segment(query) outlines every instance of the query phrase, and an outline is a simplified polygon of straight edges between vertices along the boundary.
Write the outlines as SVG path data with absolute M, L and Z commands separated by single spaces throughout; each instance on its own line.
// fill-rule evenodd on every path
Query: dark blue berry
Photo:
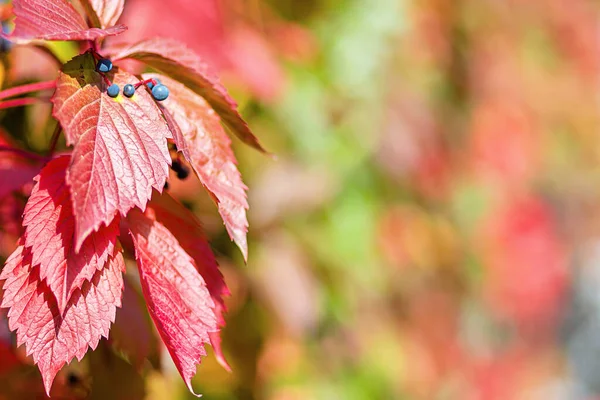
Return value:
M 152 89 L 152 95 L 156 101 L 162 101 L 166 99 L 169 95 L 169 91 L 167 87 L 161 84 L 156 84 Z
M 154 86 L 155 86 L 153 82 L 149 82 L 147 85 L 148 88 L 152 90 Z M 161 81 L 157 79 L 155 79 L 157 85 L 161 85 Z
M 126 84 L 123 88 L 123 94 L 127 97 L 131 97 L 134 95 L 135 91 L 135 87 L 131 84 Z
M 120 91 L 120 89 L 118 85 L 113 83 L 113 84 L 108 87 L 107 89 L 107 93 L 110 97 L 114 98 L 118 96 Z
M 96 67 L 98 72 L 105 73 L 109 72 L 112 70 L 113 66 L 111 60 L 107 59 L 100 59 L 97 63 Z
M 186 179 L 189 175 L 190 171 L 189 167 L 183 164 L 178 160 L 174 160 L 172 163 L 171 168 L 176 174 L 178 179 L 182 180 Z

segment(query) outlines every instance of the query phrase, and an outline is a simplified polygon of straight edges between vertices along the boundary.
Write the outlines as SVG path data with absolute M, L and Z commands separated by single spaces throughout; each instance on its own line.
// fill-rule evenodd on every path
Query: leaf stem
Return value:
M 48 100 L 47 98 L 38 98 L 29 97 L 25 98 L 22 98 L 9 100 L 2 102 L 0 102 L 0 109 L 4 109 L 22 106 L 33 104 L 37 102 L 40 102 Z
M 56 87 L 56 83 L 53 79 L 52 81 L 39 82 L 15 87 L 0 91 L 0 99 L 11 97 L 23 94 L 37 91 L 53 89 Z
M 0 152 L 11 152 L 25 158 L 37 161 L 46 161 L 47 159 L 46 157 L 33 153 L 20 149 L 2 145 L 0 145 Z
M 106 74 L 101 73 L 100 74 L 102 77 L 104 81 L 107 86 L 108 87 L 112 85 L 112 82 L 104 75 Z
M 134 86 L 135 90 L 136 89 L 143 85 L 147 85 L 148 83 L 152 83 L 153 85 L 157 85 L 157 81 L 155 79 L 151 78 L 149 79 L 144 80 L 137 82 Z
M 53 154 L 56 148 L 61 131 L 62 133 L 62 128 L 60 122 L 57 121 L 57 123 L 54 132 L 53 132 L 50 144 L 48 157 L 52 157 Z

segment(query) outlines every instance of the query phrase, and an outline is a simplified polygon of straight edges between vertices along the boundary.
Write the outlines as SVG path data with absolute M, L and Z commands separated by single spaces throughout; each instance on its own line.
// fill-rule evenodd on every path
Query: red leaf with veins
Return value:
M 224 313 L 226 309 L 223 297 L 231 294 L 218 267 L 216 260 L 200 224 L 195 215 L 174 199 L 167 192 L 161 195 L 155 194 L 148 206 L 152 211 L 157 221 L 165 226 L 177 239 L 181 247 L 192 257 L 199 272 L 203 278 L 214 302 L 214 310 L 219 326 L 225 326 Z M 212 346 L 218 361 L 227 371 L 231 370 L 222 352 L 219 332 L 214 332 L 210 334 Z
M 218 116 L 205 100 L 181 84 L 171 79 L 160 75 L 150 74 L 143 76 L 157 78 L 170 89 L 169 98 L 163 102 L 166 112 L 166 118 L 171 128 L 175 143 L 196 172 L 200 180 L 217 202 L 219 210 L 231 239 L 235 241 L 241 250 L 245 259 L 247 259 L 247 242 L 246 237 L 248 226 L 246 215 L 248 204 L 246 197 L 246 187 L 236 166 L 237 162 L 231 148 L 231 141 L 224 131 Z
M 198 272 L 193 259 L 185 251 L 174 236 L 165 226 L 158 222 L 151 208 L 144 214 L 135 209 L 128 214 L 127 219 L 134 242 L 142 287 L 149 311 L 162 339 L 186 384 L 192 393 L 191 379 L 195 374 L 197 365 L 206 354 L 204 343 L 210 343 L 209 333 L 218 331 L 218 324 L 214 309 L 214 303 L 202 277 Z
M 117 307 L 121 306 L 121 294 L 123 287 L 124 260 L 118 247 L 102 270 L 96 272 L 92 280 L 84 284 L 81 289 L 77 289 L 71 298 L 62 317 L 59 312 L 49 287 L 39 277 L 39 270 L 31 265 L 31 255 L 23 246 L 19 246 L 9 258 L 0 276 L 0 280 L 5 280 L 3 287 L 4 291 L 1 307 L 9 309 L 8 313 L 9 327 L 12 331 L 16 331 L 17 345 L 25 344 L 27 353 L 32 356 L 41 372 L 47 395 L 58 371 L 75 357 L 81 360 L 90 346 L 94 350 L 102 336 L 108 337 L 110 325 L 114 320 Z
M 232 99 L 218 79 L 209 69 L 208 65 L 204 63 L 198 55 L 181 43 L 171 39 L 155 38 L 140 42 L 129 47 L 114 52 L 113 56 L 114 60 L 130 58 L 139 60 L 180 82 L 204 98 L 221 117 L 224 121 L 243 142 L 265 153 L 265 151 L 251 131 L 237 110 L 237 103 Z
M 125 215 L 134 205 L 144 210 L 153 188 L 162 191 L 171 161 L 167 145 L 167 138 L 171 138 L 171 134 L 155 102 L 145 89 L 138 90 L 132 98 L 120 96 L 116 99 L 110 98 L 104 91 L 105 87 L 99 74 L 95 72 L 95 65 L 92 55 L 83 55 L 75 58 L 65 65 L 58 78 L 56 91 L 52 99 L 54 105 L 53 114 L 62 124 L 68 144 L 75 144 L 71 164 L 67 172 L 67 183 L 71 189 L 75 221 L 76 251 L 80 248 L 85 238 L 103 224 L 109 224 L 117 212 Z M 117 72 L 111 80 L 122 88 L 126 83 L 136 83 L 138 79 L 125 72 Z
M 124 0 L 82 0 L 81 2 L 87 13 L 93 25 L 99 28 L 106 28 L 115 25 L 119 19 L 123 11 L 124 5 Z
M 25 229 L 24 242 L 31 254 L 33 267 L 38 266 L 40 279 L 45 280 L 56 299 L 59 312 L 63 313 L 69 299 L 75 290 L 81 288 L 85 281 L 91 280 L 96 271 L 103 268 L 109 256 L 113 253 L 119 230 L 119 218 L 115 218 L 108 227 L 102 227 L 85 240 L 81 249 L 77 254 L 74 250 L 74 221 L 70 193 L 65 181 L 65 173 L 70 161 L 70 156 L 63 156 L 49 162 L 36 178 L 37 182 L 25 207 L 23 222 Z
M 108 36 L 116 35 L 125 31 L 126 27 L 122 25 L 111 27 L 107 29 L 89 28 L 83 18 L 67 0 L 12 0 L 15 17 L 15 29 L 9 37 L 10 40 L 19 43 L 26 43 L 32 40 L 92 40 Z

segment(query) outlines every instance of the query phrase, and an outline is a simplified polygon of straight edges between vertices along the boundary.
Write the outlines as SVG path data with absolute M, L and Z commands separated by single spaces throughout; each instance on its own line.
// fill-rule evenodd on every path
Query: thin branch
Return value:
M 0 102 L 0 109 L 4 109 L 22 106 L 33 104 L 39 102 L 43 102 L 48 100 L 48 98 L 33 98 L 30 97 L 26 98 L 22 98 L 9 100 L 2 102 Z
M 57 122 L 55 129 L 52 136 L 50 145 L 49 150 L 48 156 L 51 158 L 56 148 L 61 131 L 62 133 L 62 128 L 60 122 Z
M 0 92 L 0 99 L 8 98 L 27 93 L 44 90 L 54 89 L 56 86 L 56 81 L 52 80 L 53 81 L 47 81 L 24 85 L 11 88 L 4 90 Z

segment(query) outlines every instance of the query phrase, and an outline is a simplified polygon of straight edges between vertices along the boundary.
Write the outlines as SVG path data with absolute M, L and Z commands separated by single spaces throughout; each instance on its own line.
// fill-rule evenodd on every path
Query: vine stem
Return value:
M 4 109 L 22 106 L 33 104 L 37 102 L 47 101 L 49 99 L 45 98 L 35 98 L 30 97 L 26 98 L 21 98 L 4 101 L 5 102 L 0 102 L 0 109 Z
M 52 157 L 56 148 L 61 131 L 62 133 L 62 128 L 60 122 L 57 122 L 56 126 L 51 139 L 51 143 L 50 144 L 48 157 Z
M 33 153 L 20 149 L 2 145 L 0 145 L 0 152 L 11 152 L 25 158 L 37 161 L 46 161 L 47 159 L 46 157 Z
M 47 81 L 24 85 L 15 87 L 0 91 L 0 99 L 17 96 L 23 94 L 37 91 L 53 89 L 56 87 L 56 81 L 52 80 L 53 81 Z
M 144 80 L 137 82 L 138 83 L 134 84 L 134 88 L 136 89 L 143 85 L 147 85 L 148 83 L 152 83 L 153 85 L 157 85 L 157 81 L 155 79 L 151 78 L 149 79 Z

